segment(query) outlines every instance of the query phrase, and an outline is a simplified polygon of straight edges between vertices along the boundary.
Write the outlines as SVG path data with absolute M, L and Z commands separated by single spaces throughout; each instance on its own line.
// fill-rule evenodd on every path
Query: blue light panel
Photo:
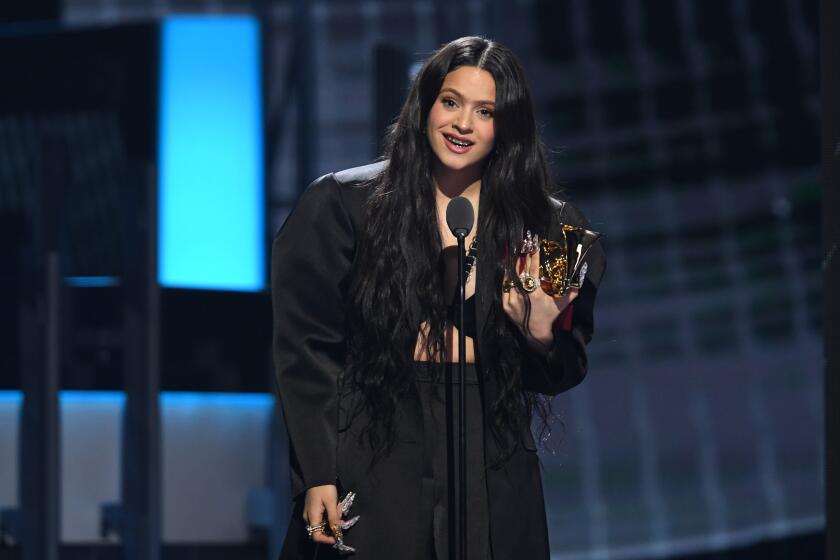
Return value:
M 114 287 L 120 285 L 120 280 L 118 277 L 108 276 L 69 276 L 64 278 L 65 283 L 71 286 L 81 288 L 93 288 Z
M 261 291 L 265 284 L 263 160 L 259 25 L 253 17 L 169 17 L 162 25 L 159 146 L 159 283 L 167 287 L 246 291 Z
M 23 398 L 22 392 L 14 390 L 4 390 L 0 392 L 0 405 L 21 405 Z
M 161 392 L 160 402 L 162 407 L 177 407 L 183 409 L 189 407 L 215 407 L 227 409 L 258 408 L 269 408 L 274 404 L 273 394 L 263 393 L 207 393 L 185 392 Z
M 162 407 L 176 407 L 182 409 L 189 407 L 216 407 L 226 409 L 241 409 L 246 408 L 263 409 L 270 408 L 274 403 L 274 396 L 269 393 L 210 393 L 188 392 L 160 392 L 159 397 L 159 402 Z M 59 399 L 62 404 L 84 405 L 89 404 L 110 404 L 118 406 L 124 406 L 126 399 L 125 393 L 120 391 L 84 391 L 64 390 L 59 392 Z M 21 406 L 23 400 L 23 392 L 16 390 L 1 390 L 0 395 L 0 404 Z

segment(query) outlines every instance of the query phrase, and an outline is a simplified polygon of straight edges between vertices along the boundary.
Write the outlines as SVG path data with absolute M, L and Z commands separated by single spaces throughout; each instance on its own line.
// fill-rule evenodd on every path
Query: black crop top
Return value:
M 464 320 L 465 324 L 462 330 L 458 308 L 459 289 L 456 284 L 453 302 L 448 308 L 447 318 L 461 331 L 468 337 L 475 338 L 477 329 L 476 324 L 475 296 L 473 295 L 465 299 L 464 314 Z M 477 239 L 475 237 L 470 245 L 469 250 L 465 258 L 463 274 L 463 280 L 466 285 L 478 254 Z
M 476 338 L 476 319 L 475 294 L 465 299 L 464 314 L 464 325 L 463 330 L 460 323 L 460 317 L 458 311 L 458 301 L 457 296 L 454 301 L 448 308 L 447 318 L 460 330 L 464 332 L 465 336 L 472 338 Z

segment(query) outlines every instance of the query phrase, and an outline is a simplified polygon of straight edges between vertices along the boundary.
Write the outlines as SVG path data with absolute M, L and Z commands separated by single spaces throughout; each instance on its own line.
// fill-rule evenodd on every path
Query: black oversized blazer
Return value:
M 359 495 L 351 513 L 362 515 L 358 524 L 347 533 L 347 543 L 356 547 L 355 560 L 425 558 L 429 528 L 419 525 L 422 445 L 410 445 L 422 440 L 422 414 L 403 419 L 401 452 L 373 477 L 360 467 L 369 456 L 347 432 L 342 415 L 348 396 L 338 394 L 344 368 L 348 335 L 345 310 L 350 274 L 356 252 L 356 244 L 364 227 L 366 201 L 370 191 L 365 182 L 384 169 L 383 162 L 323 176 L 308 187 L 273 242 L 271 278 L 274 324 L 273 349 L 278 390 L 289 435 L 292 488 L 295 505 L 281 558 L 331 558 L 335 551 L 321 545 L 320 550 L 306 538 L 301 514 L 305 489 L 316 485 L 337 484 L 341 493 L 354 489 Z M 491 459 L 500 453 L 493 437 L 485 437 L 486 474 L 492 549 L 494 559 L 548 559 L 549 553 L 545 509 L 534 440 L 528 430 L 514 454 L 499 464 Z M 522 357 L 523 387 L 546 394 L 557 394 L 580 383 L 587 371 L 586 345 L 592 337 L 595 294 L 606 265 L 602 247 L 598 242 L 586 257 L 589 267 L 585 282 L 574 304 L 572 331 L 556 330 L 553 348 L 544 356 L 527 350 Z M 477 270 L 477 325 L 476 358 L 480 367 L 482 356 L 491 356 L 493 343 L 480 336 L 491 310 L 488 295 L 499 288 L 489 266 L 478 265 Z M 583 215 L 568 202 L 555 201 L 555 219 L 548 237 L 558 238 L 557 224 L 561 222 L 589 227 Z M 492 402 L 498 390 L 493 379 L 487 379 L 482 385 L 484 403 Z M 479 203 L 479 246 L 483 238 Z

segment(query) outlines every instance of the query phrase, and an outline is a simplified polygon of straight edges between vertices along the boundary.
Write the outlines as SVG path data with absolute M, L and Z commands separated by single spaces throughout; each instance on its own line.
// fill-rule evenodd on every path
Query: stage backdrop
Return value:
M 376 121 L 374 55 L 377 46 L 391 45 L 416 58 L 460 34 L 487 34 L 511 45 L 526 67 L 555 172 L 571 198 L 606 236 L 609 265 L 598 304 L 590 373 L 584 384 L 554 402 L 561 416 L 543 459 L 554 558 L 644 558 L 720 548 L 743 542 L 816 531 L 823 527 L 823 440 L 818 125 L 817 3 L 788 0 L 599 0 L 474 1 L 462 3 L 369 0 L 352 3 L 311 2 L 310 20 L 312 87 L 304 115 L 315 116 L 308 137 L 311 157 L 295 158 L 292 128 L 293 120 L 283 112 L 291 96 L 286 86 L 295 27 L 292 9 L 268 10 L 266 80 L 268 182 L 271 190 L 269 231 L 278 228 L 305 183 L 323 173 L 369 162 L 380 140 L 370 125 Z M 65 19 L 76 22 L 137 17 L 139 9 L 131 0 L 112 0 L 106 9 L 81 0 L 65 0 Z M 245 8 L 238 2 L 170 0 L 169 8 L 214 11 L 223 6 Z
M 817 2 L 757 1 L 541 0 L 527 3 L 475 2 L 453 8 L 449 36 L 439 30 L 443 17 L 428 3 L 361 2 L 353 7 L 317 3 L 314 12 L 317 130 L 314 176 L 369 161 L 379 140 L 368 131 L 376 116 L 374 45 L 396 45 L 413 58 L 460 34 L 487 33 L 510 45 L 525 64 L 554 170 L 568 197 L 585 211 L 605 239 L 609 263 L 598 303 L 589 375 L 583 384 L 554 401 L 560 418 L 542 456 L 554 560 L 661 557 L 724 548 L 766 539 L 820 531 L 824 525 L 820 235 L 818 121 Z M 287 158 L 272 184 L 276 228 L 294 199 L 295 172 Z

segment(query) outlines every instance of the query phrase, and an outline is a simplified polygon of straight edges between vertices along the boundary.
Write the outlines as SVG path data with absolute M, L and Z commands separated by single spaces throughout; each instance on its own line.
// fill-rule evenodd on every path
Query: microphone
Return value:
M 470 232 L 474 223 L 474 210 L 469 200 L 461 195 L 450 200 L 447 206 L 446 213 L 446 218 L 447 224 L 453 234 L 457 237 L 461 239 L 465 238 Z

